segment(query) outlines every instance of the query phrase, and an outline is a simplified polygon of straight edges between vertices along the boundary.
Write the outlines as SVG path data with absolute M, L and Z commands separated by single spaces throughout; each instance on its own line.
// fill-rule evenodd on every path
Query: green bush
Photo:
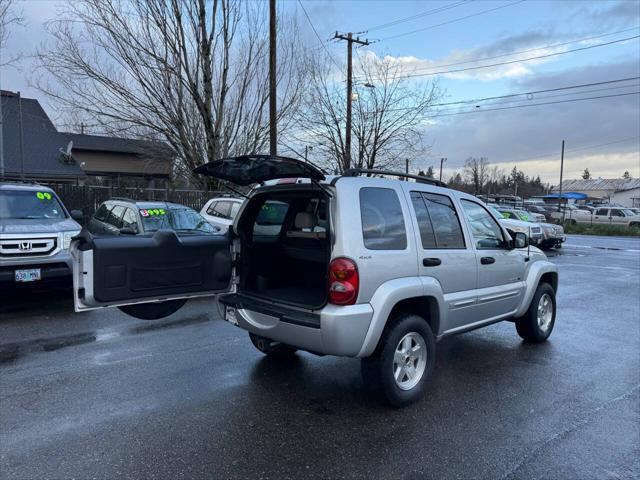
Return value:
M 564 228 L 566 234 L 579 234 L 590 235 L 613 236 L 640 236 L 640 227 L 628 227 L 620 225 L 615 225 L 597 224 L 593 225 L 583 224 L 573 224 L 565 221 Z

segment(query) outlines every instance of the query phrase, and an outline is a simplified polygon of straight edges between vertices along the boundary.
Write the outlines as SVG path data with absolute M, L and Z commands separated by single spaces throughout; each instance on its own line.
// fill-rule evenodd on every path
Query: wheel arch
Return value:
M 548 261 L 536 261 L 530 268 L 527 276 L 525 293 L 524 293 L 522 301 L 518 309 L 514 315 L 514 317 L 520 317 L 526 312 L 540 283 L 543 282 L 548 283 L 553 287 L 554 291 L 557 291 L 558 285 L 558 273 L 557 266 Z
M 398 313 L 413 313 L 422 317 L 427 321 L 434 335 L 438 337 L 441 321 L 443 298 L 442 291 L 438 282 L 433 279 L 426 279 L 418 277 L 410 277 L 391 280 L 382 284 L 375 292 L 370 303 L 374 310 L 374 314 L 358 357 L 367 357 L 373 353 L 390 318 Z

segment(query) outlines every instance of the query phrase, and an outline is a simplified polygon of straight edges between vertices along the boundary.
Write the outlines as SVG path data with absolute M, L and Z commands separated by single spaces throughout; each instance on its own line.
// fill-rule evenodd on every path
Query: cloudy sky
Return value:
M 440 107 L 428 123 L 425 135 L 432 152 L 419 167 L 438 166 L 440 157 L 447 157 L 445 176 L 461 166 L 468 156 L 483 156 L 507 169 L 516 165 L 530 175 L 539 175 L 548 182 L 557 183 L 561 141 L 566 140 L 565 178 L 577 178 L 586 167 L 595 176 L 606 178 L 619 177 L 627 169 L 636 177 L 640 177 L 640 95 L 633 93 L 640 91 L 640 1 L 495 0 L 397 1 L 302 1 L 320 38 L 327 41 L 335 31 L 367 32 L 360 35 L 375 42 L 358 51 L 359 55 L 388 56 L 401 63 L 414 83 L 436 80 L 445 93 L 440 103 L 455 103 Z M 14 30 L 4 55 L 19 51 L 29 54 L 48 40 L 42 24 L 54 18 L 60 2 L 37 0 L 19 2 L 28 25 Z M 30 85 L 34 65 L 27 57 L 17 69 L 6 69 L 1 74 L 2 89 L 22 90 L 25 96 L 40 96 Z M 279 1 L 281 8 L 301 18 L 302 41 L 312 46 L 320 45 L 297 0 Z M 345 62 L 345 43 L 327 42 L 325 46 L 338 62 Z M 540 93 L 488 100 L 482 99 L 528 92 Z M 590 86 L 558 90 L 553 89 L 596 83 Z M 603 98 L 575 101 L 587 97 Z

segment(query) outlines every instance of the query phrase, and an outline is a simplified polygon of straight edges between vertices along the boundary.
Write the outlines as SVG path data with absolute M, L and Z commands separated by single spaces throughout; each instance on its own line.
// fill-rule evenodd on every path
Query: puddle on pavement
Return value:
M 207 315 L 203 314 L 187 318 L 169 321 L 150 321 L 122 331 L 106 330 L 91 332 L 85 332 L 71 335 L 29 340 L 30 341 L 0 344 L 0 364 L 7 364 L 27 355 L 39 352 L 52 352 L 69 347 L 98 342 L 105 342 L 121 336 L 138 334 L 204 323 L 210 321 Z

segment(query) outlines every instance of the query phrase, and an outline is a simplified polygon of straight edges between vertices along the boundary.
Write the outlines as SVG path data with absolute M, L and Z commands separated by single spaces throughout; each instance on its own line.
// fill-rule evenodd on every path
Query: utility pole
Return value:
M 277 112 L 276 81 L 276 0 L 270 0 L 270 24 L 269 37 L 270 41 L 269 60 L 269 127 L 270 149 L 270 155 L 277 155 Z
M 0 181 L 4 179 L 5 168 L 4 161 L 4 156 L 3 135 L 3 119 L 2 100 L 1 87 L 0 89 Z
M 408 158 L 406 158 L 405 161 L 405 172 L 408 176 L 409 172 L 409 162 L 410 162 Z M 404 179 L 408 181 L 408 177 L 404 177 L 406 178 Z
M 345 144 L 345 151 L 344 166 L 343 171 L 351 167 L 351 139 L 352 107 L 352 90 L 353 84 L 352 73 L 352 50 L 353 42 L 362 45 L 369 45 L 369 40 L 360 40 L 359 37 L 353 38 L 353 34 L 350 32 L 345 35 L 343 34 L 339 34 L 337 30 L 333 38 L 336 39 L 347 41 L 347 92 L 346 96 L 347 104 L 346 121 Z
M 563 139 L 562 143 L 561 152 L 561 156 L 560 177 L 559 191 L 558 204 L 558 211 L 560 211 L 560 204 L 562 197 L 562 190 L 563 174 L 564 152 L 565 141 Z
M 560 210 L 561 203 L 562 197 L 562 190 L 563 174 L 564 152 L 565 146 L 565 142 L 566 141 L 562 140 L 561 155 L 560 177 L 559 193 L 558 204 L 558 213 Z M 564 218 L 564 213 L 563 216 Z
M 22 110 L 21 95 L 19 91 L 17 93 L 18 100 L 19 118 L 19 131 L 20 153 L 21 176 L 21 180 L 23 181 L 25 180 L 24 173 L 24 149 L 23 126 L 23 119 Z
M 444 164 L 447 160 L 448 159 L 443 157 L 440 161 L 440 169 L 439 180 L 442 181 L 443 167 L 443 162 Z

